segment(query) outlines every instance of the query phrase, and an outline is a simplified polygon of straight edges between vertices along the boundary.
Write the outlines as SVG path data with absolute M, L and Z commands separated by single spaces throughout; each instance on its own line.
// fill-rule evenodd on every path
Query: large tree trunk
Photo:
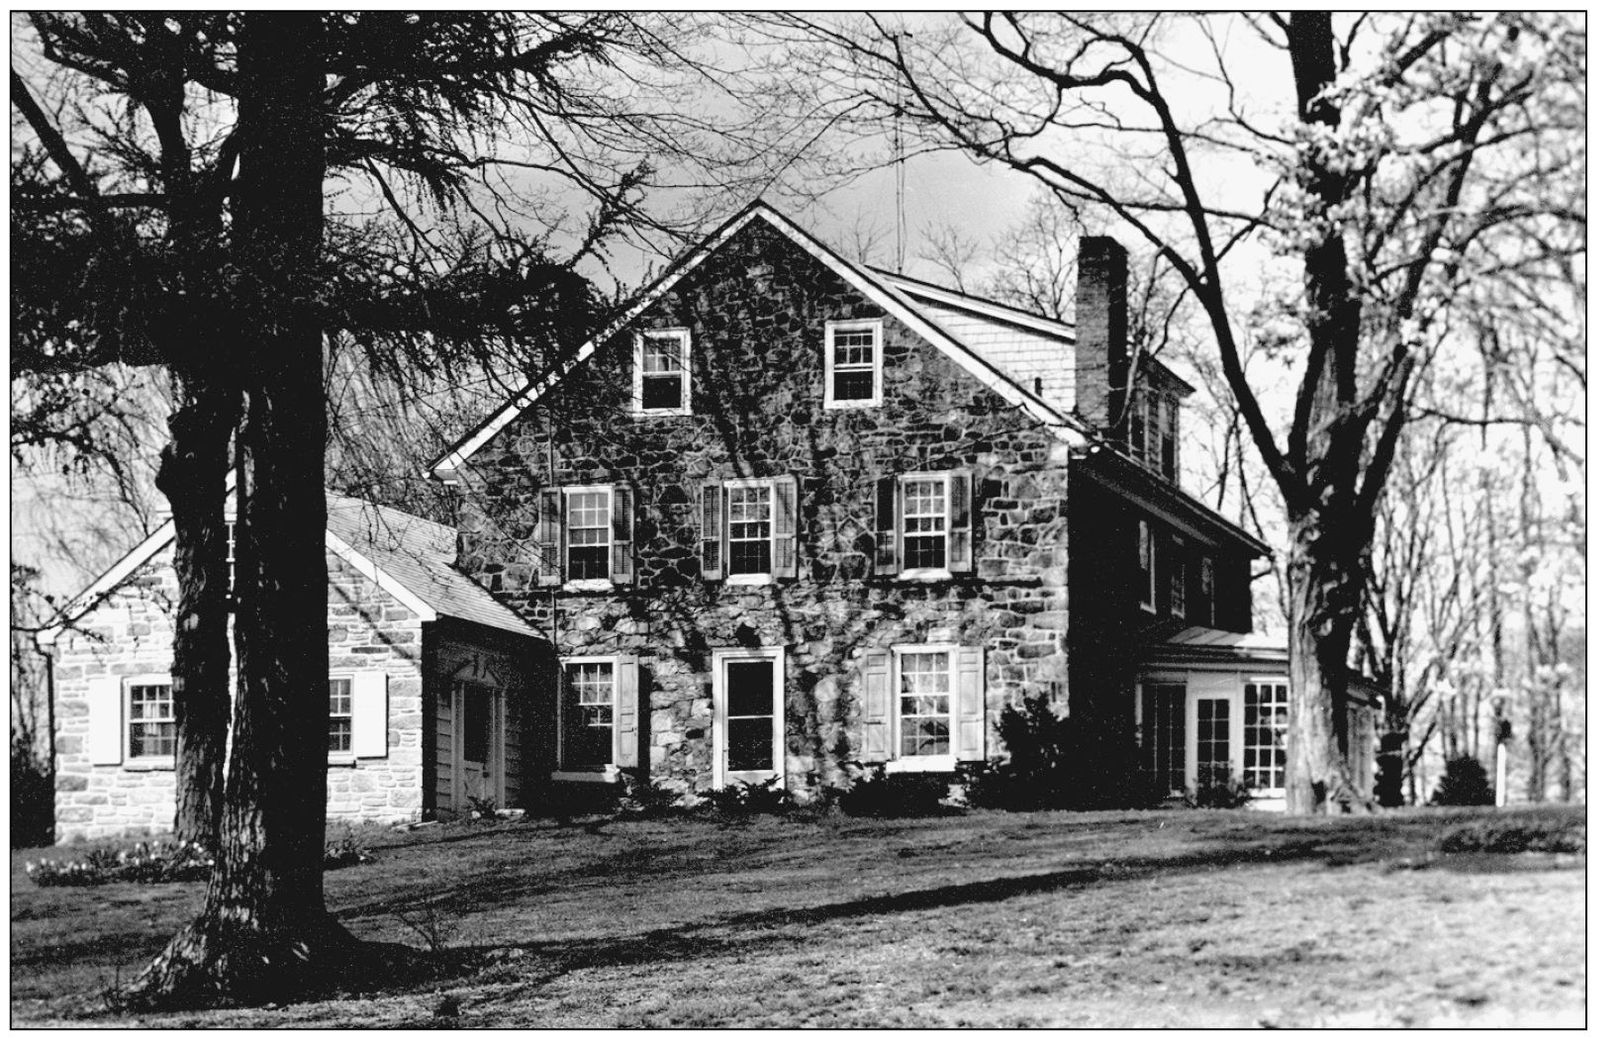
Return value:
M 1361 552 L 1352 531 L 1336 529 L 1314 512 L 1290 520 L 1289 599 L 1290 710 L 1285 775 L 1287 811 L 1299 814 L 1361 810 L 1369 807 L 1368 791 L 1357 789 L 1351 764 L 1347 656 L 1363 591 L 1355 561 Z
M 140 1003 L 278 1000 L 343 982 L 355 966 L 357 943 L 325 912 L 322 881 L 327 716 L 323 464 L 325 429 L 320 332 L 308 306 L 322 226 L 323 148 L 319 96 L 323 84 L 320 15 L 255 13 L 245 14 L 239 47 L 241 94 L 238 131 L 244 139 L 232 246 L 241 279 L 236 295 L 245 341 L 246 416 L 238 438 L 239 504 L 237 653 L 239 680 L 220 846 L 201 915 L 175 938 L 129 992 Z
M 174 565 L 179 585 L 171 671 L 177 732 L 175 833 L 178 840 L 215 848 L 224 797 L 224 772 L 230 705 L 229 586 L 223 496 L 230 463 L 230 435 L 240 413 L 239 393 L 194 377 L 180 377 L 181 402 L 168 421 L 172 441 L 164 448 L 157 483 L 170 503 L 175 529 Z

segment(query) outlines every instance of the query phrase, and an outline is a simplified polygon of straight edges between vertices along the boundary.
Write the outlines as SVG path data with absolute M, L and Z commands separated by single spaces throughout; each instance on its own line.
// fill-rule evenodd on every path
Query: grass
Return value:
M 201 884 L 37 889 L 22 876 L 27 851 L 13 854 L 11 968 L 13 1024 L 88 1023 L 159 1026 L 543 1026 L 554 1027 L 1017 1026 L 1579 1025 L 1585 1021 L 1584 855 L 1438 854 L 1441 834 L 1484 817 L 1566 828 L 1579 811 L 1406 811 L 1367 818 L 1295 819 L 1241 812 L 999 813 L 913 820 L 763 818 L 742 826 L 692 820 L 614 821 L 590 828 L 538 822 L 441 826 L 369 839 L 376 862 L 326 876 L 329 906 L 361 938 L 439 947 L 447 974 L 422 986 L 289 1005 L 133 1018 L 100 1013 L 98 994 L 129 978 L 200 904 Z

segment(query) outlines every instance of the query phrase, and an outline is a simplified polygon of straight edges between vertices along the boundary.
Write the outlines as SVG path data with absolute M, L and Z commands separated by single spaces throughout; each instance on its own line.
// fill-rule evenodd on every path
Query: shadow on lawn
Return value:
M 525 983 L 545 983 L 582 968 L 694 961 L 751 947 L 797 939 L 779 930 L 852 919 L 1004 901 L 1021 896 L 1083 888 L 1097 884 L 1204 871 L 1240 865 L 1260 865 L 1315 860 L 1332 867 L 1385 859 L 1384 855 L 1335 840 L 1303 840 L 1276 846 L 1229 847 L 1170 857 L 1135 857 L 1022 876 L 1006 877 L 863 897 L 829 904 L 744 912 L 621 937 L 572 940 L 515 942 L 452 948 L 444 952 L 462 969 L 471 972 L 507 960 L 533 955 L 549 961 L 540 976 L 525 975 Z M 454 900 L 478 900 L 516 891 L 516 884 L 499 883 L 457 893 Z

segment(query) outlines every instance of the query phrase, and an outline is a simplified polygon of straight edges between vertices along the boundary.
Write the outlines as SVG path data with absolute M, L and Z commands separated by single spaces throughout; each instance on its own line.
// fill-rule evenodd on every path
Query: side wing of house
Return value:
M 172 565 L 172 540 L 157 539 L 146 558 L 123 566 L 114 585 L 97 592 L 95 604 L 54 637 L 52 675 L 57 717 L 57 839 L 165 832 L 173 828 L 175 725 L 171 681 L 174 606 L 178 589 Z M 329 550 L 329 639 L 328 812 L 331 818 L 358 821 L 408 821 L 421 817 L 423 778 L 421 650 L 424 624 L 416 612 L 344 558 Z
M 948 771 L 996 751 L 993 720 L 1003 705 L 1043 691 L 1063 702 L 1068 690 L 1068 456 L 1084 435 L 1062 415 L 997 375 L 906 307 L 779 220 L 759 218 L 738 227 L 529 405 L 467 440 L 471 447 L 441 469 L 462 487 L 460 564 L 551 641 L 558 659 L 540 727 L 553 778 L 586 784 L 634 770 L 689 789 L 777 777 L 796 789 L 842 780 L 847 767 Z

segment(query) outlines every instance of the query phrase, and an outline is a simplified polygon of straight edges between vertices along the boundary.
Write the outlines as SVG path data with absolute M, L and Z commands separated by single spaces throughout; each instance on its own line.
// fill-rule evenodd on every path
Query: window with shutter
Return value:
M 884 714 L 892 718 L 893 758 L 888 767 L 895 771 L 952 771 L 960 761 L 985 759 L 984 657 L 982 648 L 938 643 L 894 646 L 886 662 L 893 675 L 891 702 Z M 868 676 L 870 681 L 873 661 L 868 659 Z
M 559 695 L 559 765 L 566 770 L 602 769 L 613 762 L 616 719 L 615 696 L 617 687 L 614 658 L 570 658 L 562 662 Z
M 901 579 L 932 579 L 973 570 L 972 471 L 961 469 L 945 473 L 908 473 L 893 480 L 895 500 L 890 515 L 884 515 L 885 494 L 880 480 L 878 500 L 878 573 L 897 571 Z M 892 529 L 891 539 L 897 559 L 893 571 L 885 568 L 887 549 L 885 532 Z
M 731 480 L 702 485 L 699 492 L 699 512 L 701 568 L 704 579 L 723 579 L 732 584 L 757 584 L 797 576 L 797 538 L 798 498 L 796 477 Z

